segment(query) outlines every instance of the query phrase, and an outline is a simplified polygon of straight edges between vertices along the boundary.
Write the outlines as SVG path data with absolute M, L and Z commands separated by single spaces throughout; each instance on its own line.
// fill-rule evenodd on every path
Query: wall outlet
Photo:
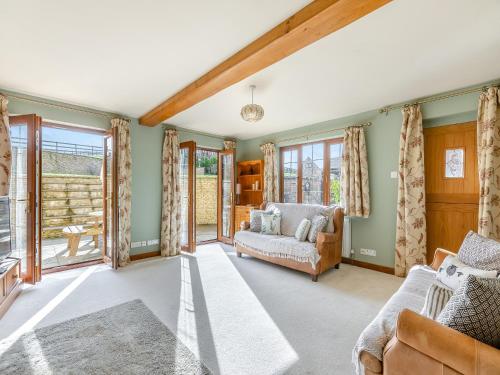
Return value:
M 391 171 L 390 174 L 390 178 L 393 179 L 397 179 L 398 177 L 398 172 L 396 171 Z
M 157 245 L 159 245 L 159 239 L 151 239 L 153 240 L 148 240 L 147 243 L 148 246 Z
M 362 248 L 360 249 L 360 253 L 361 255 L 372 256 L 376 256 L 376 250 L 372 249 L 368 249 Z
M 141 244 L 141 246 L 147 246 L 147 241 L 142 241 Z
M 141 242 L 132 242 L 131 244 L 131 248 L 136 248 L 141 247 Z

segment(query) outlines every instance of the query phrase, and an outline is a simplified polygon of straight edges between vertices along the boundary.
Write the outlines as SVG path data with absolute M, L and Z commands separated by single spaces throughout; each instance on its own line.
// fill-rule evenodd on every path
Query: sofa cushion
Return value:
M 247 247 L 264 255 L 274 257 L 290 259 L 300 262 L 309 262 L 314 270 L 320 258 L 319 254 L 314 244 L 306 241 L 302 242 L 297 240 L 295 237 L 291 237 L 280 235 L 265 235 L 249 231 L 238 231 L 234 237 L 234 242 L 242 246 Z
M 458 259 L 464 263 L 472 267 L 485 270 L 500 270 L 500 242 L 482 236 L 472 231 L 469 231 L 462 244 L 457 255 Z
M 306 218 L 310 220 L 316 215 L 324 213 L 329 207 L 321 205 L 292 203 L 268 203 L 266 209 L 267 210 L 277 209 L 281 214 L 281 235 L 294 236 L 297 229 L 302 219 Z
M 311 221 L 308 219 L 303 218 L 297 229 L 295 234 L 295 238 L 300 241 L 305 241 L 307 238 L 307 236 L 311 226 Z
M 280 224 L 281 218 L 280 214 L 273 213 L 269 213 L 265 212 L 266 213 L 261 213 L 261 234 L 272 235 L 279 235 L 281 234 L 280 229 Z
M 264 210 L 260 210 L 254 209 L 250 211 L 250 230 L 254 232 L 260 232 L 261 230 L 262 217 L 261 214 L 266 212 L 268 212 Z
M 328 220 L 326 216 L 320 215 L 315 215 L 311 221 L 311 227 L 308 234 L 308 241 L 312 243 L 315 243 L 319 232 L 323 232 L 328 224 Z
M 456 291 L 441 313 L 438 318 L 438 322 L 463 333 L 487 344 L 500 348 L 500 280 L 494 279 L 483 279 L 469 274 L 466 279 Z
M 461 262 L 456 256 L 448 255 L 437 270 L 437 280 L 453 290 L 457 289 L 462 281 L 464 281 L 469 274 L 475 275 L 486 278 L 493 278 L 497 277 L 497 271 L 487 271 L 471 267 Z
M 430 286 L 427 292 L 424 306 L 420 314 L 431 319 L 436 320 L 439 315 L 443 309 L 450 299 L 453 294 L 453 290 L 438 282 L 436 282 Z

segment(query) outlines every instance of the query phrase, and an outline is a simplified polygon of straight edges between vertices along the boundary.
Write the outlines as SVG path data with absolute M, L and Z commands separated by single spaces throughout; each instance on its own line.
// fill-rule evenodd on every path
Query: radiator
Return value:
M 349 217 L 344 217 L 343 237 L 342 250 L 342 257 L 349 258 L 351 258 L 351 222 Z

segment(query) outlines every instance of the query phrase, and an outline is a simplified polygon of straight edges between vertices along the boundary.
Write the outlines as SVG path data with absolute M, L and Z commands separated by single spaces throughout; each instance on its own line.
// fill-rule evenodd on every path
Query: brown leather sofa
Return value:
M 365 352 L 361 353 L 361 361 L 365 368 L 365 375 L 383 374 L 388 375 L 415 375 L 419 374 L 432 375 L 449 375 L 453 374 L 476 375 L 500 375 L 500 350 L 480 342 L 468 336 L 409 310 L 404 310 L 399 314 L 394 336 L 385 347 L 383 357 L 383 364 L 370 354 Z M 432 267 L 436 271 L 446 256 L 455 254 L 439 248 L 435 253 Z
M 335 229 L 333 233 L 323 232 L 318 233 L 316 244 L 316 248 L 321 258 L 314 269 L 310 263 L 300 262 L 290 259 L 266 256 L 248 247 L 235 243 L 236 251 L 238 258 L 243 253 L 259 259 L 290 268 L 310 274 L 313 281 L 317 281 L 318 275 L 332 268 L 338 268 L 342 260 L 342 243 L 344 216 L 343 209 L 339 206 L 334 209 L 333 220 Z M 240 230 L 245 230 L 249 228 L 250 222 L 243 221 L 240 225 Z M 267 204 L 265 201 L 259 208 L 265 209 Z

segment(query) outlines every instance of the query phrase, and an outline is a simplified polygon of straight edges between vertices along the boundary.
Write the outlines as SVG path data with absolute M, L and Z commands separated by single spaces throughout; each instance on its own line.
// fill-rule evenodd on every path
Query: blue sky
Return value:
M 72 131 L 60 129 L 43 127 L 42 130 L 42 140 L 45 141 L 63 142 L 83 145 L 96 146 L 103 146 L 103 137 L 100 135 L 76 131 Z

